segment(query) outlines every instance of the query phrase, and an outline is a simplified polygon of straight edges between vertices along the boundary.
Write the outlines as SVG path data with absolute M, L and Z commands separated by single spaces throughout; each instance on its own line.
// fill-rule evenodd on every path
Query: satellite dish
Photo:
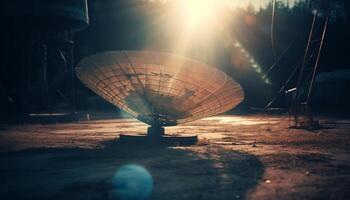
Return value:
M 164 126 L 172 126 L 225 112 L 233 108 L 243 100 L 244 94 L 240 85 L 222 71 L 195 60 L 175 55 L 164 53 L 144 51 L 114 51 L 101 53 L 85 58 L 79 63 L 76 69 L 77 76 L 86 86 L 111 103 L 130 114 L 139 120 L 152 126 L 148 128 L 148 136 L 154 136 L 159 137 L 164 135 Z

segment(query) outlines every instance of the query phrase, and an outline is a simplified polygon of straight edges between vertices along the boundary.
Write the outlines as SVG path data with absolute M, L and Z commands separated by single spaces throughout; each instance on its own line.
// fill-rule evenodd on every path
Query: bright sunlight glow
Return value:
M 176 1 L 172 1 L 174 4 L 174 17 L 173 19 L 175 24 L 179 25 L 178 30 L 182 30 L 179 33 L 178 38 L 174 52 L 185 55 L 190 46 L 197 42 L 202 41 L 207 44 L 208 44 L 216 38 L 217 38 L 220 31 L 219 24 L 220 7 L 223 5 L 221 1 L 211 0 L 178 0 Z
M 202 24 L 204 23 L 211 22 L 216 19 L 218 13 L 219 5 L 217 1 L 211 0 L 180 0 L 179 3 L 180 8 L 181 8 L 185 18 L 191 23 L 194 25 Z
M 237 7 L 245 7 L 249 5 L 260 7 L 271 0 L 147 0 L 149 1 L 169 3 L 171 9 L 170 16 L 172 21 L 167 21 L 167 23 L 171 24 L 175 34 L 173 52 L 177 54 L 187 56 L 191 49 L 196 49 L 196 51 L 192 53 L 201 55 L 201 58 L 207 58 L 209 61 L 211 57 L 215 56 L 217 52 L 215 50 L 219 49 L 217 41 L 221 39 L 227 40 L 226 44 L 236 49 L 240 52 L 240 60 L 248 66 L 258 74 L 263 82 L 270 85 L 271 83 L 269 79 L 263 76 L 263 71 L 261 67 L 249 52 L 235 39 L 230 36 L 229 27 L 230 21 L 226 18 L 228 13 L 232 12 Z

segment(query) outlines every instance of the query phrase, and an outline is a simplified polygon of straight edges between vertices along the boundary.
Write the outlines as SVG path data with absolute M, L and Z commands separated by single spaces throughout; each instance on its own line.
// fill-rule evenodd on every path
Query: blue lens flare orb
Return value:
M 126 200 L 140 200 L 149 199 L 153 189 L 153 179 L 151 175 L 148 170 L 141 166 L 137 165 L 124 165 L 118 169 L 113 178 L 114 190 L 114 194 L 117 199 Z

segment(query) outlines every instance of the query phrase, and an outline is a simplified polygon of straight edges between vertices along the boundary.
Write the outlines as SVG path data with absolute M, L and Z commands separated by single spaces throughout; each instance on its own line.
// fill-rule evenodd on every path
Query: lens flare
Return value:
M 211 0 L 182 0 L 178 2 L 184 14 L 188 21 L 194 25 L 197 25 L 201 24 L 211 22 L 216 19 L 216 17 L 218 9 L 218 5 L 217 1 Z
M 113 179 L 115 190 L 115 195 L 117 199 L 126 200 L 141 200 L 148 199 L 152 192 L 153 186 L 153 180 L 151 175 L 148 170 L 141 166 L 137 165 L 126 165 L 119 168 L 115 175 Z
M 265 84 L 270 85 L 272 84 L 268 77 L 263 76 L 263 71 L 261 67 L 257 62 L 242 45 L 237 41 L 233 41 L 233 42 L 232 46 L 239 51 L 240 51 L 241 56 L 237 56 L 232 60 L 232 64 L 236 67 L 238 67 L 242 69 L 243 71 L 242 66 L 250 66 L 261 78 L 261 79 Z M 246 59 L 244 58 L 245 56 L 246 58 Z

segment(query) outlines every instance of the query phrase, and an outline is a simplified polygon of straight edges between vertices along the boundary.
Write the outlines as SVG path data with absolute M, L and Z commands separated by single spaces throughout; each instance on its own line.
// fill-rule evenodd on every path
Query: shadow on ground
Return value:
M 264 167 L 257 157 L 236 151 L 225 150 L 221 147 L 212 145 L 181 148 L 174 148 L 143 146 L 121 146 L 113 144 L 101 149 L 74 149 L 58 148 L 32 149 L 13 152 L 0 153 L 0 174 L 2 185 L 0 189 L 1 199 L 81 199 L 85 200 L 94 199 L 119 199 L 114 192 L 113 176 L 121 166 L 131 164 L 140 165 L 147 169 L 153 177 L 153 190 L 149 199 L 237 199 L 244 198 L 247 192 L 255 187 L 264 173 Z

